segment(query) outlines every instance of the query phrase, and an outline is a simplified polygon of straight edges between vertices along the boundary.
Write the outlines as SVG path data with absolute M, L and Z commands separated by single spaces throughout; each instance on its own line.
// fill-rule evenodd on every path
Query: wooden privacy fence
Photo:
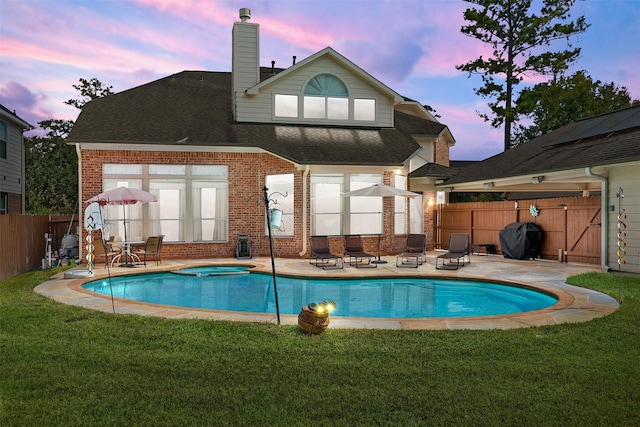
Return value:
M 434 243 L 436 247 L 446 248 L 450 233 L 468 233 L 472 244 L 494 244 L 501 254 L 499 233 L 507 225 L 514 222 L 534 222 L 543 232 L 541 257 L 545 259 L 559 259 L 565 262 L 600 264 L 601 234 L 601 211 L 600 196 L 590 196 L 586 197 L 573 197 L 493 202 L 459 203 L 438 206 Z M 537 217 L 530 214 L 532 205 L 539 211 Z
M 23 272 L 35 270 L 42 267 L 42 263 L 46 250 L 45 234 L 53 234 L 52 248 L 56 249 L 60 248 L 62 239 L 68 231 L 71 215 L 61 216 L 39 215 L 0 215 L 0 281 Z M 70 232 L 75 234 L 77 230 L 77 216 Z

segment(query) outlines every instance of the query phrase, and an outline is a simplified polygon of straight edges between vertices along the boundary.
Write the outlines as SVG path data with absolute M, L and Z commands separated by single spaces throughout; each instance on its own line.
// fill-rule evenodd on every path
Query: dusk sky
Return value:
M 435 108 L 442 123 L 448 125 L 457 143 L 451 150 L 451 160 L 482 160 L 503 150 L 502 129 L 494 129 L 477 115 L 477 111 L 488 112 L 487 101 L 474 94 L 473 88 L 482 85 L 478 76 L 469 77 L 454 67 L 491 52 L 485 46 L 459 32 L 464 23 L 463 11 L 471 5 L 460 0 L 283 0 L 0 0 L 0 103 L 34 126 L 46 119 L 76 119 L 79 111 L 63 102 L 80 96 L 73 86 L 81 78 L 96 78 L 118 92 L 185 70 L 231 71 L 231 29 L 241 7 L 251 8 L 252 22 L 260 24 L 261 66 L 270 66 L 273 59 L 280 68 L 290 67 L 294 54 L 299 61 L 328 46 L 334 49 L 400 94 Z M 572 10 L 572 19 L 583 15 L 591 26 L 586 33 L 571 38 L 573 45 L 582 48 L 582 56 L 570 71 L 585 70 L 593 79 L 626 87 L 634 100 L 640 97 L 640 0 L 578 0 Z M 566 46 L 564 42 L 554 47 L 560 49 Z M 535 75 L 527 83 L 536 83 Z

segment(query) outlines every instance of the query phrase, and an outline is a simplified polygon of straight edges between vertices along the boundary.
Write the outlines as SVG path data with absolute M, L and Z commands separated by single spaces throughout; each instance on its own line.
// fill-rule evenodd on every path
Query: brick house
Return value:
M 283 211 L 280 226 L 273 231 L 276 256 L 286 257 L 308 255 L 309 235 L 330 235 L 334 251 L 341 251 L 342 234 L 362 234 L 366 250 L 377 250 L 379 233 L 383 255 L 400 252 L 408 232 L 423 232 L 432 237 L 434 192 L 423 186 L 421 198 L 345 198 L 342 193 L 378 183 L 409 189 L 408 173 L 429 163 L 449 165 L 449 148 L 455 143 L 450 131 L 417 102 L 400 95 L 329 47 L 285 68 L 259 67 L 259 25 L 250 22 L 249 9 L 240 9 L 240 21 L 233 25 L 232 72 L 185 71 L 85 104 L 66 142 L 76 146 L 79 161 L 80 199 L 85 200 L 105 190 L 124 185 L 144 189 L 157 195 L 160 201 L 146 205 L 131 205 L 126 208 L 129 238 L 142 239 L 150 235 L 165 234 L 163 257 L 229 257 L 235 252 L 238 233 L 251 235 L 253 254 L 266 255 L 269 251 L 262 188 L 267 187 L 271 206 Z M 122 234 L 122 207 L 107 207 L 106 216 L 116 229 L 111 234 Z
M 24 213 L 25 205 L 25 158 L 23 138 L 23 133 L 34 128 L 32 126 L 6 107 L 0 104 L 0 214 L 13 214 L 18 215 Z

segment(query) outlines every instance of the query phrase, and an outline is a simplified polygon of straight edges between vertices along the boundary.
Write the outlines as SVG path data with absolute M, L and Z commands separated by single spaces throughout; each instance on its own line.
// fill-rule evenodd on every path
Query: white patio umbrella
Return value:
M 419 196 L 419 194 L 412 192 L 392 187 L 382 184 L 374 184 L 374 185 L 360 189 L 344 193 L 343 195 L 347 197 L 359 196 L 374 197 L 383 197 L 392 196 L 409 197 L 411 198 Z
M 124 187 L 119 187 L 114 189 L 105 191 L 85 201 L 85 206 L 95 201 L 101 204 L 114 205 L 122 205 L 123 207 L 124 240 L 127 241 L 126 213 L 123 206 L 133 204 L 153 202 L 157 201 L 157 197 L 153 194 L 139 189 Z
M 382 184 L 375 184 L 371 186 L 343 193 L 343 196 L 348 197 L 406 197 L 413 198 L 419 196 L 419 194 L 412 192 L 392 187 Z M 382 263 L 386 263 L 386 261 L 381 260 L 380 255 L 381 250 L 380 245 L 381 234 L 378 234 L 378 260 L 372 262 L 380 264 Z

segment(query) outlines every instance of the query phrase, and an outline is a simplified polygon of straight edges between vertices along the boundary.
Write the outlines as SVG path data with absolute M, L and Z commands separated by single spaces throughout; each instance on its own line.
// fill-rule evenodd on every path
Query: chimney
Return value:
M 240 22 L 235 22 L 233 26 L 232 35 L 232 78 L 234 114 L 235 116 L 235 106 L 238 98 L 244 96 L 244 91 L 260 82 L 259 55 L 259 25 L 248 22 L 251 18 L 251 11 L 247 8 L 241 8 L 239 11 Z

